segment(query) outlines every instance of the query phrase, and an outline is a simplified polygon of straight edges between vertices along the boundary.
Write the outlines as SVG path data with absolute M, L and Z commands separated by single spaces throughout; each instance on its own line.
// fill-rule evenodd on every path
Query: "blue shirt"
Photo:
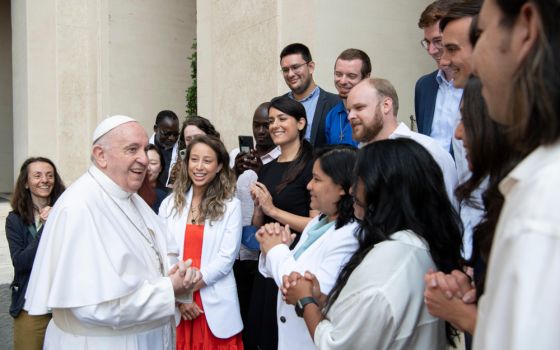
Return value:
M 459 89 L 454 87 L 452 82 L 445 79 L 441 70 L 439 70 L 436 79 L 439 85 L 436 100 L 430 137 L 436 140 L 446 151 L 450 151 L 452 138 L 454 137 L 454 132 L 458 122 L 457 117 L 457 113 L 459 110 L 460 102 L 462 97 L 463 89 Z
M 358 142 L 352 139 L 352 129 L 348 118 L 348 114 L 343 102 L 344 101 L 340 101 L 327 113 L 325 121 L 325 136 L 328 144 L 348 144 L 356 147 L 358 146 Z
M 320 93 L 318 85 L 311 93 L 310 95 L 301 100 L 298 100 L 298 102 L 302 103 L 304 107 L 306 112 L 307 122 L 307 126 L 305 135 L 305 139 L 310 140 L 311 134 L 312 125 L 316 108 Z M 290 98 L 295 99 L 291 91 L 287 94 Z

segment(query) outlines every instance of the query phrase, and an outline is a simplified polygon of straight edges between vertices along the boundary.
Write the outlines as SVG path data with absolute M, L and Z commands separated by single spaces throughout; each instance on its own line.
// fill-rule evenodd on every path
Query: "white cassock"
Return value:
M 166 275 L 167 268 L 166 253 L 166 236 L 160 220 L 137 194 L 127 193 L 93 165 L 87 172 L 68 188 L 57 202 L 44 229 L 27 290 L 25 308 L 31 314 L 44 314 L 52 308 L 53 318 L 48 327 L 45 338 L 44 349 L 118 349 L 123 350 L 150 349 L 174 349 L 172 317 L 174 313 L 175 303 L 173 288 L 170 279 Z

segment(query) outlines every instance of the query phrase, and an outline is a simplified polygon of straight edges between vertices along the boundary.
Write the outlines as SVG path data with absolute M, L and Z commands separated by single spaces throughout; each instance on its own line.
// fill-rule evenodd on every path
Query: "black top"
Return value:
M 257 273 L 254 281 L 248 315 L 248 320 L 244 331 L 249 344 L 244 344 L 246 350 L 252 350 L 256 349 L 269 350 L 277 349 L 278 341 L 278 318 L 276 313 L 278 288 L 273 278 L 265 278 L 262 274 Z M 312 169 L 313 161 L 309 162 L 298 177 L 280 192 L 276 192 L 276 186 L 281 180 L 291 162 L 279 162 L 275 160 L 262 167 L 259 173 L 259 181 L 265 185 L 271 194 L 274 205 L 278 208 L 299 216 L 309 216 L 310 195 L 306 187 L 312 176 Z M 275 222 L 272 218 L 265 216 L 264 223 Z
M 5 227 L 12 263 L 14 267 L 14 278 L 11 287 L 11 303 L 9 311 L 11 316 L 17 317 L 21 311 L 24 305 L 25 299 L 24 299 L 34 260 L 37 250 L 44 225 L 39 230 L 35 238 L 32 235 L 28 227 L 23 221 L 19 215 L 11 211 L 6 219 Z
M 158 178 L 158 182 L 157 187 L 160 189 L 166 191 L 164 192 L 169 192 L 169 190 L 166 186 L 169 173 L 170 165 L 172 157 L 173 147 L 166 150 L 162 147 L 158 146 L 156 141 L 156 148 L 157 146 L 160 150 L 163 156 L 164 160 L 164 167 L 161 172 Z
M 301 216 L 309 216 L 310 195 L 306 187 L 312 177 L 312 168 L 313 162 L 309 162 L 298 177 L 294 181 L 290 183 L 280 192 L 276 192 L 276 186 L 280 183 L 283 176 L 292 162 L 280 162 L 276 159 L 265 165 L 260 170 L 258 175 L 259 181 L 266 186 L 271 195 L 274 206 L 282 210 Z M 275 220 L 265 215 L 264 223 L 274 222 Z

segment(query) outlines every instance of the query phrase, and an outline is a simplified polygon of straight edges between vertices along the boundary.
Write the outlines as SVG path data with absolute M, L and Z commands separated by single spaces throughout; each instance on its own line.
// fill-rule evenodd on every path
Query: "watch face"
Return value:
M 299 317 L 303 317 L 303 306 L 301 304 L 301 300 L 298 300 L 295 306 L 295 311 L 297 316 Z

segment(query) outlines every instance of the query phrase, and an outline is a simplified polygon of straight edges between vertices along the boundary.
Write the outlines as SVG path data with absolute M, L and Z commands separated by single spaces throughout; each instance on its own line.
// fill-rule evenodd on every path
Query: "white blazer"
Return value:
M 235 280 L 232 268 L 240 249 L 242 226 L 241 207 L 238 199 L 234 198 L 226 202 L 225 214 L 220 220 L 212 222 L 205 220 L 200 269 L 206 286 L 200 290 L 203 307 L 210 330 L 217 338 L 228 338 L 238 333 L 243 329 Z M 175 208 L 173 195 L 168 196 L 162 203 L 159 210 L 159 214 L 166 222 L 167 230 L 175 239 L 179 249 L 180 257 L 183 257 L 184 243 L 184 235 L 192 199 L 192 188 L 186 195 L 186 201 L 184 209 L 178 214 Z
M 286 244 L 280 244 L 269 250 L 266 256 L 262 253 L 259 259 L 259 271 L 266 277 L 271 277 L 276 281 L 277 285 L 281 285 L 283 275 L 287 275 L 294 271 L 302 273 L 309 271 L 315 274 L 320 284 L 322 293 L 328 294 L 332 288 L 342 268 L 358 247 L 358 243 L 355 233 L 359 225 L 355 222 L 349 223 L 339 229 L 333 226 L 318 239 L 314 242 L 295 260 L 293 255 L 307 239 L 310 228 L 316 225 L 319 220 L 318 215 L 306 226 L 296 247 L 291 252 Z M 278 350 L 307 349 L 317 349 L 309 333 L 304 320 L 296 315 L 294 306 L 287 304 L 283 301 L 279 290 L 277 301 Z

